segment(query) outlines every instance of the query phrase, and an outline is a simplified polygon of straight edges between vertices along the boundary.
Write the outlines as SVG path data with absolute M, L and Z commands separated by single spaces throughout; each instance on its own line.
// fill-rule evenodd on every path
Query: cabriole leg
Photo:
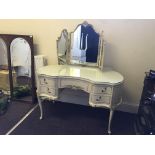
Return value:
M 42 102 L 40 97 L 38 97 L 38 101 L 40 110 L 40 120 L 43 119 L 43 113 Z
M 113 117 L 114 111 L 113 109 L 110 109 L 109 119 L 108 130 L 108 134 L 111 134 L 111 122 Z

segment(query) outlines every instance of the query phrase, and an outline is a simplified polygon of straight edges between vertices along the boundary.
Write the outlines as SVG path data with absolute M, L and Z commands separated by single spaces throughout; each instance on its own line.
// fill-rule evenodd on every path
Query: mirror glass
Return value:
M 100 35 L 94 31 L 93 26 L 87 23 L 87 22 L 83 22 L 85 23 L 78 25 L 78 26 L 75 31 L 71 33 L 71 37 L 70 54 L 70 63 L 73 64 L 88 64 L 93 66 L 97 66 L 98 62 L 99 47 L 99 43 Z
M 1 94 L 5 94 L 10 95 L 10 85 L 9 76 L 8 63 L 7 48 L 5 41 L 1 38 L 0 39 L 0 97 L 1 95 Z
M 17 99 L 21 99 L 25 101 L 32 101 L 32 94 L 31 90 L 32 86 L 31 77 L 31 49 L 29 43 L 23 38 L 19 37 L 14 39 L 13 39 L 10 45 L 10 49 L 11 65 L 12 72 L 13 88 L 13 98 Z
M 65 29 L 61 32 L 61 36 L 60 36 L 57 41 L 57 45 L 58 59 L 58 64 L 66 64 L 67 62 L 67 57 L 68 43 L 68 33 L 66 29 Z

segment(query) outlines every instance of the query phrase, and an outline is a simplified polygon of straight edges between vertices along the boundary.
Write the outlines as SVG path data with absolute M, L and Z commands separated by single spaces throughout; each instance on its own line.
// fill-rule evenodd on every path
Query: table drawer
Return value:
M 56 79 L 51 78 L 47 77 L 39 77 L 39 81 L 40 85 L 45 85 L 51 87 L 55 87 L 56 83 Z
M 97 95 L 91 94 L 91 102 L 95 104 L 108 104 L 108 106 L 111 102 L 111 96 L 105 95 Z
M 111 86 L 101 85 L 93 85 L 92 88 L 92 93 L 97 94 L 107 94 L 111 95 L 112 93 L 112 87 Z
M 66 88 L 79 89 L 83 90 L 87 92 L 89 91 L 89 83 L 85 81 L 78 80 L 74 79 L 61 79 L 60 82 L 60 87 L 62 88 Z
M 40 89 L 39 93 L 42 94 L 50 95 L 51 96 L 55 96 L 56 94 L 56 90 L 51 88 L 52 87 L 41 86 Z

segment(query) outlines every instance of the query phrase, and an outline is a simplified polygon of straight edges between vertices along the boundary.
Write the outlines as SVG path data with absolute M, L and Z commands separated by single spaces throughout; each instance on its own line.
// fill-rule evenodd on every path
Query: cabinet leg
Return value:
M 43 113 L 42 102 L 40 98 L 41 97 L 38 97 L 38 101 L 40 110 L 40 120 L 43 119 Z
M 111 134 L 111 124 L 114 112 L 114 110 L 112 109 L 110 109 L 109 119 L 108 128 L 108 134 Z

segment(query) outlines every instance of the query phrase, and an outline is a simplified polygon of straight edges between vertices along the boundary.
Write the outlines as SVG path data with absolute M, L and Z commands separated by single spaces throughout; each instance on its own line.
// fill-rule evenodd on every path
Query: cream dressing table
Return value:
M 54 65 L 42 67 L 38 69 L 37 74 L 37 92 L 39 105 L 41 114 L 40 119 L 42 119 L 43 115 L 42 100 L 47 99 L 54 101 L 59 100 L 62 89 L 80 90 L 86 92 L 88 95 L 88 102 L 84 105 L 95 107 L 107 108 L 110 109 L 108 132 L 110 135 L 111 131 L 111 124 L 113 113 L 117 106 L 122 103 L 121 89 L 123 81 L 123 76 L 119 73 L 110 69 L 103 67 L 103 42 L 102 35 L 98 35 L 99 38 L 98 43 L 98 47 L 97 51 L 98 51 L 96 59 L 96 63 L 92 62 L 93 60 L 86 61 L 86 50 L 88 49 L 89 43 L 88 39 L 90 35 L 85 35 L 85 41 L 82 32 L 82 27 L 79 27 L 84 25 L 84 28 L 88 26 L 92 29 L 94 28 L 91 25 L 85 22 L 79 25 L 73 33 L 72 32 L 69 39 L 68 37 L 68 33 L 66 33 L 66 30 L 63 30 L 61 35 L 58 39 L 57 43 L 58 51 L 58 59 L 59 65 Z M 73 48 L 75 41 L 75 36 L 77 40 L 84 40 L 85 42 L 85 49 L 82 49 L 74 58 L 72 51 L 77 49 Z M 81 33 L 82 35 L 78 35 L 77 31 Z M 78 44 L 82 47 L 81 43 L 76 42 Z M 69 94 L 68 98 L 73 96 Z M 93 33 L 97 34 L 95 31 Z M 79 48 L 77 51 L 79 52 Z

